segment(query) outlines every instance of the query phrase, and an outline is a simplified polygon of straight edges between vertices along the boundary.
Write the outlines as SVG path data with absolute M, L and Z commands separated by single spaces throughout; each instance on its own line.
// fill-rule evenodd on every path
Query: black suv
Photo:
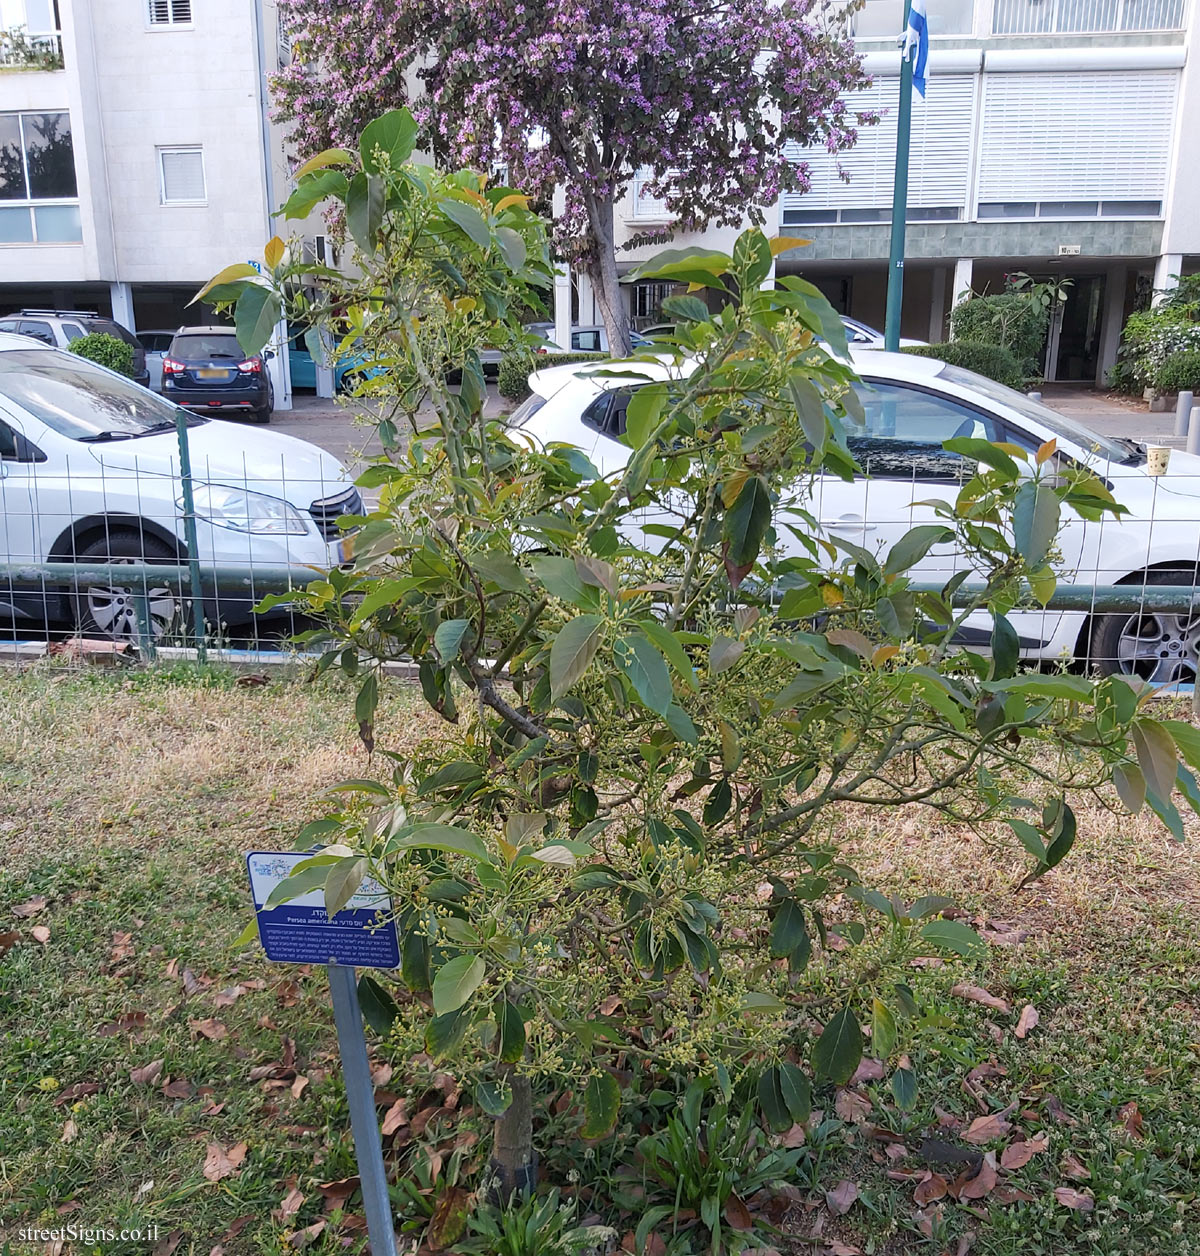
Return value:
M 274 355 L 270 351 L 249 356 L 242 351 L 233 328 L 216 326 L 179 328 L 163 360 L 162 396 L 189 410 L 219 412 L 222 417 L 248 413 L 257 423 L 268 423 L 273 409 L 273 390 L 265 362 Z
M 149 375 L 143 347 L 133 334 L 110 317 L 87 311 L 39 309 L 27 309 L 0 319 L 0 332 L 9 332 L 31 336 L 53 347 L 65 350 L 74 341 L 88 334 L 108 334 L 130 345 L 133 351 L 134 380 L 145 387 L 149 387 Z

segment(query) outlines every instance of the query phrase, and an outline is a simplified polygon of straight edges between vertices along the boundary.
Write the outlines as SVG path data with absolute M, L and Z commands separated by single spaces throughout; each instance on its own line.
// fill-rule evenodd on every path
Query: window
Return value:
M 18 329 L 20 334 L 36 338 L 53 347 L 57 344 L 50 324 L 42 321 L 21 320 Z
M 604 392 L 589 405 L 581 417 L 583 424 L 614 440 L 623 435 L 626 429 L 627 409 L 634 390 L 629 387 Z
M 160 170 L 161 203 L 165 205 L 178 204 L 203 204 L 207 198 L 202 146 L 184 147 L 162 148 L 158 149 Z
M 62 329 L 68 343 L 73 343 L 74 341 L 83 337 L 85 333 L 78 325 L 70 323 L 62 323 Z
M 14 430 L 6 423 L 0 420 L 0 459 L 11 460 L 16 460 L 18 456 L 16 436 Z
M 190 25 L 192 21 L 191 0 L 147 0 L 149 24 L 153 27 L 162 27 Z
M 847 423 L 847 446 L 867 474 L 876 478 L 959 481 L 974 473 L 974 464 L 963 456 L 944 450 L 944 442 L 956 437 L 970 437 L 991 441 L 999 439 L 996 422 L 975 410 L 934 393 L 882 381 L 867 381 L 857 389 L 866 416 L 862 427 Z
M 1184 0 L 994 0 L 993 32 L 997 34 L 1091 33 L 1123 31 L 1172 30 L 1183 28 Z
M 601 351 L 601 344 L 600 333 L 598 329 L 586 329 L 572 333 L 571 346 L 573 351 L 582 352 L 596 352 Z
M 82 239 L 70 119 L 67 112 L 45 113 L 0 113 L 0 244 L 78 242 Z

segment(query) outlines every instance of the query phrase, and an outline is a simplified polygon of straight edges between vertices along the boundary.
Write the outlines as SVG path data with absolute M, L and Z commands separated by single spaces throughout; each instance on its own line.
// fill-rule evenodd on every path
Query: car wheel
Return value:
M 77 628 L 82 635 L 97 636 L 115 641 L 136 643 L 139 637 L 136 601 L 133 596 L 134 584 L 121 584 L 116 578 L 112 583 L 89 585 L 81 589 L 75 597 Z M 176 562 L 179 557 L 167 544 L 151 536 L 142 536 L 132 530 L 121 530 L 95 540 L 76 552 L 77 561 L 96 561 L 126 564 L 141 560 L 148 562 Z M 148 592 L 150 626 L 155 640 L 161 639 L 180 619 L 185 607 L 171 587 L 151 583 Z
M 1091 638 L 1090 661 L 1103 676 L 1117 674 L 1136 675 L 1153 685 L 1192 684 L 1196 682 L 1200 649 L 1200 615 L 1176 614 L 1146 608 L 1130 613 L 1104 615 L 1095 617 Z M 1144 578 L 1145 586 L 1191 584 L 1197 579 L 1195 571 L 1179 569 L 1147 572 Z M 1130 581 L 1131 593 L 1135 593 L 1141 581 Z

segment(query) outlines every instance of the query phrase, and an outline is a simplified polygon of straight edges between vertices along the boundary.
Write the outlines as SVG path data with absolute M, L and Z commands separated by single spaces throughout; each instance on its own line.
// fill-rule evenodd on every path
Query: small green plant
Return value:
M 606 354 L 595 352 L 579 352 L 536 356 L 524 350 L 513 350 L 503 355 L 499 366 L 498 389 L 501 396 L 516 402 L 524 400 L 530 393 L 528 378 L 533 371 L 550 367 L 606 359 Z
M 14 26 L 0 32 L 0 69 L 53 71 L 62 69 L 64 65 L 60 43 L 56 35 L 31 39 L 23 26 Z
M 755 1231 L 767 1228 L 765 1220 L 755 1215 L 746 1201 L 773 1183 L 791 1181 L 806 1151 L 770 1148 L 752 1104 L 743 1104 L 740 1117 L 733 1119 L 725 1095 L 704 1109 L 711 1083 L 701 1078 L 689 1085 L 679 1111 L 662 1128 L 643 1138 L 638 1145 L 645 1201 L 635 1235 L 635 1251 L 645 1251 L 648 1235 L 658 1227 L 658 1237 L 665 1242 L 701 1231 L 711 1256 L 737 1252 L 760 1244 Z
M 70 352 L 131 378 L 134 374 L 133 348 L 122 340 L 107 333 L 92 333 L 75 340 L 69 347 Z
M 1200 392 L 1200 349 L 1193 349 L 1177 353 L 1168 358 L 1156 371 L 1153 385 L 1158 392 L 1175 393 L 1182 391 Z
M 504 1209 L 484 1208 L 469 1218 L 468 1226 L 473 1237 L 459 1244 L 458 1251 L 486 1256 L 576 1256 L 590 1249 L 601 1250 L 607 1241 L 617 1236 L 610 1227 L 574 1224 L 577 1208 L 575 1201 L 562 1201 L 558 1190 L 554 1189 L 541 1196 L 513 1197 Z
M 1020 363 L 1012 352 L 998 344 L 987 344 L 964 339 L 937 344 L 904 347 L 901 352 L 932 358 L 973 371 L 1001 383 L 1017 389 L 1022 389 L 1026 378 Z
M 1012 290 L 1003 293 L 970 297 L 954 308 L 951 315 L 951 328 L 955 343 L 964 342 L 1006 350 L 1016 358 L 1020 371 L 1026 376 L 1036 375 L 1040 370 L 1049 324 L 1049 306 L 1026 294 Z

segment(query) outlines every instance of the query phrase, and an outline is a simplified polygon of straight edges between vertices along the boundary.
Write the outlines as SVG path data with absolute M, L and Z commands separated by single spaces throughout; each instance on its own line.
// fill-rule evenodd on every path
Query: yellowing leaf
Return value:
M 216 287 L 242 279 L 254 278 L 258 276 L 258 272 L 253 265 L 244 262 L 233 264 L 222 269 L 205 285 L 197 293 L 189 304 L 193 304 L 201 299 L 210 291 Z
M 900 653 L 899 647 L 892 645 L 884 645 L 875 650 L 871 657 L 872 667 L 879 668 Z
M 347 164 L 354 160 L 354 155 L 345 149 L 337 148 L 331 148 L 322 151 L 306 161 L 292 173 L 292 181 L 297 181 L 305 175 L 329 166 Z
M 767 239 L 772 257 L 776 257 L 783 252 L 795 248 L 804 247 L 812 243 L 811 240 L 785 236 L 780 236 Z
M 478 304 L 475 298 L 467 296 L 463 296 L 455 300 L 453 304 L 454 309 L 459 313 L 468 313 L 474 310 Z
M 273 236 L 264 249 L 264 259 L 269 267 L 273 269 L 280 264 L 286 249 L 284 241 L 278 236 Z
M 528 207 L 529 201 L 529 197 L 523 194 L 515 193 L 510 193 L 501 199 L 497 204 L 494 212 L 498 214 L 515 205 L 523 209 Z
M 1055 454 L 1057 447 L 1056 439 L 1052 438 L 1040 446 L 1036 454 L 1036 461 L 1039 466 L 1044 464 Z
M 822 599 L 825 605 L 831 607 L 839 605 L 844 602 L 844 596 L 838 587 L 831 583 L 826 582 L 821 584 L 820 589 Z

